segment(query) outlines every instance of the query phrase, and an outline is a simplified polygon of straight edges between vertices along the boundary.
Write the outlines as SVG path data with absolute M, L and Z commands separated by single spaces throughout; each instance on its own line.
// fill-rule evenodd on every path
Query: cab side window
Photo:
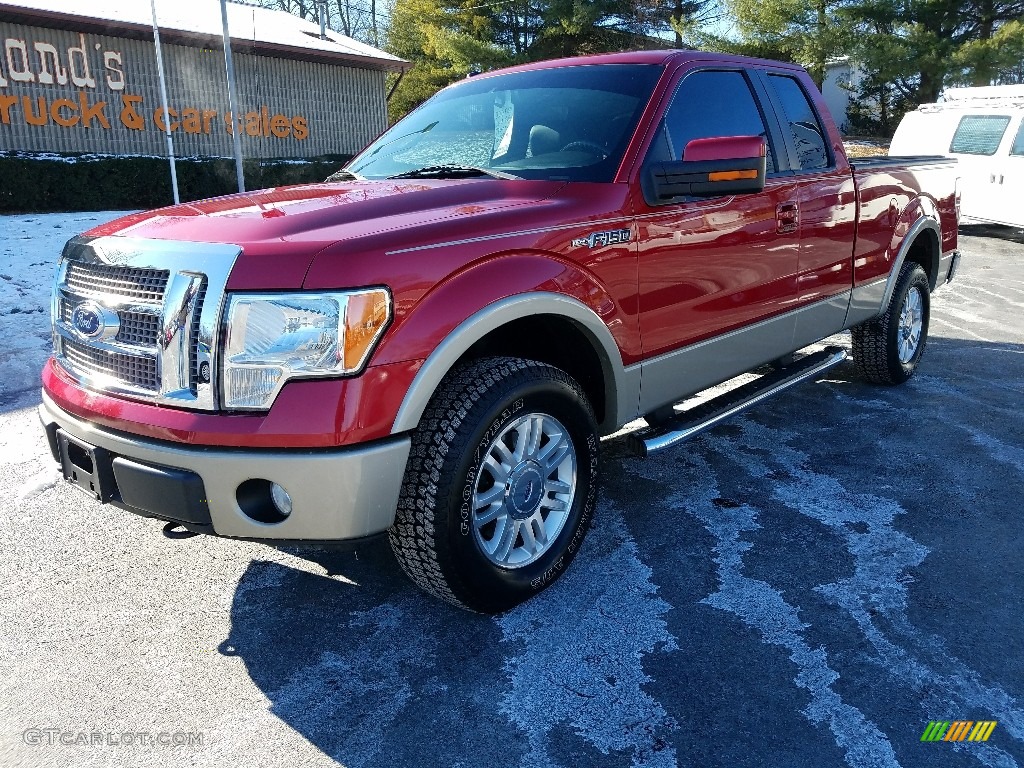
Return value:
M 825 132 L 818 119 L 810 101 L 797 79 L 784 75 L 770 74 L 768 77 L 783 108 L 784 130 L 787 126 L 793 138 L 800 169 L 804 171 L 820 169 L 829 167 L 830 161 L 825 138 Z
M 658 159 L 686 160 L 684 153 L 687 143 L 695 139 L 736 136 L 762 136 L 768 145 L 766 170 L 769 174 L 776 170 L 771 144 L 764 121 L 745 75 L 738 71 L 706 71 L 690 73 L 679 86 L 651 153 Z

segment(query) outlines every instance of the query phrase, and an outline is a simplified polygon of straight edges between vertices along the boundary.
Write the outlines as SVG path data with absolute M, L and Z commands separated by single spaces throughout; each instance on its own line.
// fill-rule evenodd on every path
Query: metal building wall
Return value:
M 159 86 L 153 42 L 15 24 L 0 20 L 0 150 L 16 150 L 165 156 L 165 142 L 154 113 L 160 107 Z M 381 71 L 269 57 L 236 51 L 234 57 L 243 120 L 242 146 L 245 157 L 264 158 L 312 157 L 328 154 L 353 154 L 386 128 L 385 73 Z M 173 134 L 177 156 L 232 156 L 232 142 L 227 126 L 228 101 L 222 49 L 163 45 L 168 84 L 168 103 L 177 124 Z M 59 84 L 52 54 L 38 51 L 35 44 L 52 45 L 57 51 L 68 82 Z M 95 86 L 75 86 L 71 74 L 85 75 L 84 56 Z M 39 82 L 42 71 L 48 72 L 53 83 Z M 305 137 L 296 122 L 296 117 L 305 119 Z M 69 65 L 69 49 L 76 65 L 73 72 Z M 27 68 L 22 51 L 28 52 Z

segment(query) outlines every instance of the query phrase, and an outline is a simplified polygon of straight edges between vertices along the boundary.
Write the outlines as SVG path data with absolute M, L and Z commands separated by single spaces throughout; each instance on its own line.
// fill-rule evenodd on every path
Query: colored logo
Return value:
M 71 325 L 78 334 L 85 339 L 94 340 L 100 338 L 112 338 L 117 334 L 120 324 L 118 315 L 114 312 L 105 310 L 93 301 L 84 301 L 74 307 L 71 318 Z
M 98 337 L 102 332 L 102 311 L 98 305 L 93 302 L 82 302 L 75 307 L 72 314 L 72 324 L 76 331 L 83 336 L 90 339 Z
M 945 741 L 950 742 L 974 741 L 975 742 L 988 741 L 998 721 L 930 721 L 920 739 L 923 742 Z

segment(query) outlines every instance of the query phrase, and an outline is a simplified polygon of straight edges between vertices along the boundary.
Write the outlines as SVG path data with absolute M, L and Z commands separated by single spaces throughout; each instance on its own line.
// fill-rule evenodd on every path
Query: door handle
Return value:
M 777 223 L 777 233 L 782 234 L 796 232 L 799 222 L 799 212 L 798 203 L 794 202 L 785 202 L 779 204 L 776 211 Z

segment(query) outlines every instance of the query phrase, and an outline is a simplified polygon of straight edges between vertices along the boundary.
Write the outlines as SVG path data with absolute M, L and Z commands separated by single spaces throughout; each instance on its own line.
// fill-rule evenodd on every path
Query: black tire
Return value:
M 871 383 L 895 385 L 907 381 L 916 371 L 927 342 L 930 312 L 930 288 L 927 276 L 921 266 L 916 263 L 907 263 L 901 268 L 889 305 L 880 317 L 856 327 L 851 330 L 853 344 L 852 349 L 854 361 L 860 374 Z M 901 315 L 913 291 L 920 299 L 921 322 L 920 337 L 911 355 L 906 359 L 901 359 L 901 345 L 905 342 L 904 335 L 906 329 L 901 324 Z
M 457 606 L 482 613 L 497 613 L 519 604 L 549 585 L 564 572 L 580 547 L 596 508 L 599 443 L 593 411 L 582 389 L 568 374 L 550 365 L 516 358 L 494 357 L 473 361 L 450 374 L 435 393 L 414 433 L 395 522 L 388 534 L 392 549 L 403 571 L 423 590 Z M 527 415 L 542 421 L 526 422 L 563 427 L 573 455 L 574 491 L 557 505 L 561 528 L 539 547 L 535 560 L 503 566 L 484 551 L 489 524 L 478 524 L 477 507 L 479 489 L 490 483 L 490 492 L 503 492 L 484 460 L 494 457 L 495 441 L 516 438 Z M 563 484 L 542 472 L 530 478 L 512 471 L 507 476 L 514 489 L 523 487 L 523 508 L 535 502 L 538 516 L 545 504 L 558 502 L 555 491 L 548 491 L 548 482 Z M 513 519 L 511 503 L 495 502 L 488 509 L 506 510 L 506 515 L 494 524 L 492 542 L 499 538 L 497 526 L 510 526 L 513 551 L 529 552 L 522 526 L 530 525 L 530 542 L 541 541 L 531 523 Z M 548 444 L 556 442 L 548 456 L 564 446 L 565 439 L 554 440 L 538 427 L 535 464 L 551 460 L 540 457 Z M 535 476 L 540 496 L 533 502 Z M 565 471 L 565 458 L 555 471 Z

